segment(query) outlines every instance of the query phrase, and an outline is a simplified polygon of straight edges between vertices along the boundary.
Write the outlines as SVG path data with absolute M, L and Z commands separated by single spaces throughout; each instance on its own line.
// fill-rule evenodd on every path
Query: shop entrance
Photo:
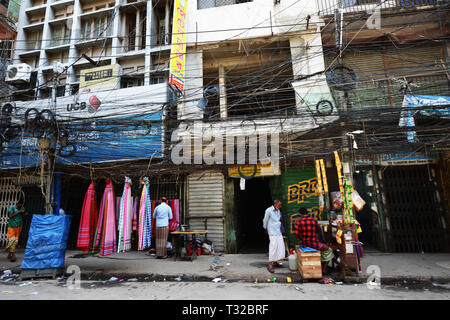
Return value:
M 269 239 L 262 226 L 265 210 L 272 205 L 272 197 L 270 187 L 269 178 L 255 178 L 246 181 L 245 190 L 240 190 L 240 179 L 235 179 L 235 195 L 237 211 L 236 218 L 236 231 L 237 249 L 238 253 L 266 253 L 268 250 Z

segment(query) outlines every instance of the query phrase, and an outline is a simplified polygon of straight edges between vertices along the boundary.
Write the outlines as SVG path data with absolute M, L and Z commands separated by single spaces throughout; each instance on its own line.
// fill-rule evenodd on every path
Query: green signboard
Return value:
M 294 227 L 295 223 L 299 218 L 298 212 L 301 207 L 305 207 L 316 219 L 321 220 L 326 219 L 326 214 L 319 209 L 319 196 L 317 188 L 317 181 L 315 168 L 312 167 L 308 168 L 291 168 L 284 171 L 281 177 L 281 195 L 278 196 L 282 200 L 283 205 L 281 210 L 283 214 L 283 222 L 285 230 L 285 234 L 288 239 L 289 248 L 295 248 L 293 247 L 299 243 L 294 234 Z

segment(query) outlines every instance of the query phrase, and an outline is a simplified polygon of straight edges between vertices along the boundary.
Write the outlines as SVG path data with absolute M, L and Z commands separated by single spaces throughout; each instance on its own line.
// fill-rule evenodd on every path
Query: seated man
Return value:
M 301 219 L 296 222 L 295 229 L 295 233 L 296 237 L 300 240 L 300 246 L 305 247 L 309 247 L 321 251 L 322 273 L 325 274 L 327 267 L 328 263 L 333 259 L 334 255 L 332 249 L 327 246 L 326 244 L 319 242 L 318 236 L 320 232 L 320 228 L 318 222 L 313 218 L 309 217 L 309 214 L 306 208 L 300 208 L 299 212 Z

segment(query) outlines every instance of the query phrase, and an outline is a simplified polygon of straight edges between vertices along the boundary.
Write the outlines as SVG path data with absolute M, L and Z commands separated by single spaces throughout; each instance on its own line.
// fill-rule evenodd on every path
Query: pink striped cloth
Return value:
M 122 197 L 120 202 L 119 217 L 119 231 L 118 248 L 118 252 L 125 252 L 131 250 L 131 236 L 132 228 L 133 204 L 131 194 L 131 180 L 129 177 L 125 177 L 125 185 L 123 191 Z
M 113 254 L 117 250 L 116 237 L 115 200 L 114 193 L 114 189 L 111 180 L 107 178 L 106 186 L 101 203 L 100 212 L 99 222 L 97 228 L 95 245 L 101 245 L 100 255 L 105 256 Z

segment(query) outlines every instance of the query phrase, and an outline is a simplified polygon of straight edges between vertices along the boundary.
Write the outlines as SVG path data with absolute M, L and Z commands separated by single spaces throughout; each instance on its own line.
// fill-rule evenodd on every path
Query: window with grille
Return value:
M 198 9 L 203 9 L 231 5 L 249 2 L 251 2 L 254 0 L 198 0 Z

